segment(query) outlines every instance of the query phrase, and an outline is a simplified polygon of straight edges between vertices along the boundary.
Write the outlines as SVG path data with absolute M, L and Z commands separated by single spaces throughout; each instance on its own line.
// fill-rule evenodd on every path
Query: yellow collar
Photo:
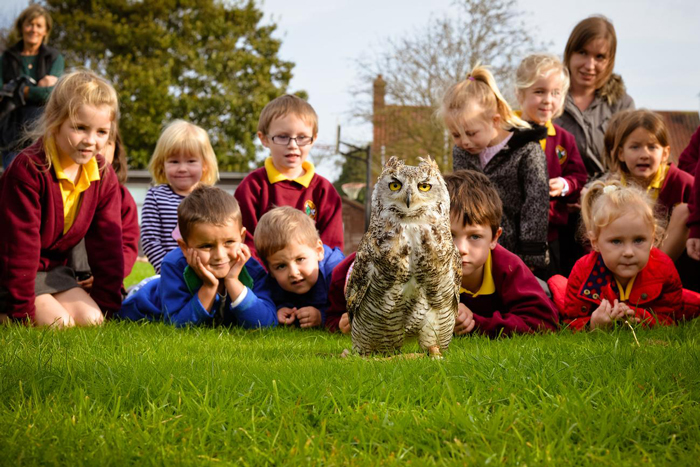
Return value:
M 650 195 L 655 202 L 658 197 L 658 195 L 668 173 L 670 167 L 667 163 L 665 166 L 659 168 L 651 181 L 647 187 L 646 190 Z M 627 186 L 627 174 L 622 171 L 621 178 L 621 182 L 623 186 Z
M 492 273 L 492 260 L 491 253 L 490 251 L 486 263 L 484 264 L 482 284 L 477 292 L 472 292 L 460 286 L 460 294 L 466 293 L 474 297 L 481 295 L 489 295 L 495 293 L 495 284 L 493 280 Z
M 629 300 L 630 294 L 632 290 L 634 282 L 636 278 L 636 274 L 628 283 L 626 288 L 623 288 L 620 283 L 620 282 L 615 279 L 617 284 L 620 295 L 620 301 L 625 301 Z
M 49 138 L 46 143 L 45 148 L 46 152 L 51 158 L 54 169 L 57 179 L 67 181 L 76 188 L 79 192 L 83 192 L 89 187 L 91 182 L 100 180 L 99 168 L 95 157 L 91 158 L 86 164 L 82 165 L 79 178 L 77 183 L 74 183 L 73 180 L 66 175 L 62 166 L 53 138 Z
M 290 180 L 289 178 L 278 171 L 274 165 L 272 157 L 268 157 L 265 161 L 265 167 L 269 182 L 272 184 L 286 180 Z M 292 180 L 293 181 L 307 188 L 308 188 L 315 173 L 314 165 L 308 161 L 303 161 L 302 168 L 306 171 L 303 175 Z

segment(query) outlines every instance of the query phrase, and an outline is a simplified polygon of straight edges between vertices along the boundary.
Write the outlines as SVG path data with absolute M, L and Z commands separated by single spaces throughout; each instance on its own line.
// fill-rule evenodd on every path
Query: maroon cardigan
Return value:
M 128 190 L 124 185 L 119 185 L 119 189 L 121 197 L 121 217 L 123 237 L 124 269 L 124 278 L 126 278 L 131 272 L 138 256 L 138 245 L 140 237 L 140 233 L 137 206 L 134 199 Z
M 657 204 L 665 209 L 665 215 L 669 216 L 676 205 L 682 203 L 689 203 L 692 197 L 692 192 L 694 180 L 693 176 L 676 167 L 674 164 L 669 164 L 669 169 L 665 178 L 657 199 Z
M 689 204 L 689 216 L 687 222 L 687 226 L 689 229 L 689 238 L 700 238 L 700 181 L 700 164 L 696 164 L 695 181 L 692 190 L 691 198 Z
M 305 212 L 314 220 L 322 242 L 331 248 L 344 248 L 341 198 L 336 190 L 328 180 L 315 173 L 308 188 L 303 186 L 296 182 L 287 180 L 271 184 L 268 179 L 266 169 L 262 167 L 248 174 L 236 189 L 234 195 L 240 206 L 244 226 L 247 230 L 245 241 L 253 254 L 257 257 L 253 240 L 254 232 L 260 217 L 272 208 L 282 206 L 290 206 Z
M 678 164 L 678 168 L 692 175 L 696 173 L 696 167 L 700 158 L 700 126 L 692 135 L 688 145 L 679 156 Z
M 91 293 L 92 297 L 105 313 L 116 311 L 121 305 L 121 288 L 124 265 L 119 189 L 116 175 L 110 166 L 101 171 L 101 180 L 91 183 L 89 188 L 82 194 L 80 207 L 73 224 L 67 233 L 63 234 L 64 223 L 63 204 L 60 187 L 53 169 L 46 170 L 46 156 L 43 150 L 43 142 L 39 140 L 19 154 L 0 179 L 0 245 L 0 295 L 5 303 L 4 312 L 18 319 L 33 318 L 35 311 L 35 280 L 37 271 L 47 271 L 67 263 L 71 249 L 84 237 L 90 266 L 95 278 Z M 104 162 L 102 156 L 98 155 L 98 165 L 103 168 Z

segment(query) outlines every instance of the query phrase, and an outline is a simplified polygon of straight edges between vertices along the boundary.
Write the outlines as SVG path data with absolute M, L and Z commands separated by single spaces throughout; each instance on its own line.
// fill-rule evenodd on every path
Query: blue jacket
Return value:
M 324 244 L 324 258 L 319 264 L 319 273 L 317 283 L 306 293 L 301 295 L 286 291 L 282 289 L 272 275 L 268 275 L 267 280 L 268 284 L 266 288 L 271 291 L 271 296 L 276 308 L 279 309 L 284 307 L 291 308 L 300 308 L 310 306 L 317 308 L 321 313 L 322 319 L 322 323 L 325 323 L 326 315 L 326 310 L 329 305 L 329 300 L 328 296 L 331 279 L 332 271 L 345 257 L 339 248 L 331 248 Z
M 229 297 L 216 296 L 211 312 L 207 311 L 200 302 L 197 294 L 202 282 L 188 265 L 182 251 L 178 248 L 168 253 L 164 258 L 161 267 L 161 275 L 147 282 L 124 301 L 121 309 L 115 316 L 136 321 L 144 319 L 151 321 L 161 320 L 178 326 L 210 324 L 237 325 L 246 328 L 277 326 L 276 309 L 271 298 L 270 290 L 265 279 L 267 274 L 260 264 L 253 258 L 248 260 L 239 277 L 248 289 L 244 300 L 235 307 L 231 307 L 231 301 Z

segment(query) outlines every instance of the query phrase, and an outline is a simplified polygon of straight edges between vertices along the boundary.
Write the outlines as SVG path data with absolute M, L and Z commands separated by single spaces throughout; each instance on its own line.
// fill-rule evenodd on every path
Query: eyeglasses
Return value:
M 301 147 L 312 143 L 313 138 L 309 136 L 298 136 L 294 138 L 287 136 L 280 135 L 276 135 L 271 137 L 272 142 L 278 145 L 282 145 L 287 146 L 291 140 L 294 140 L 297 146 Z

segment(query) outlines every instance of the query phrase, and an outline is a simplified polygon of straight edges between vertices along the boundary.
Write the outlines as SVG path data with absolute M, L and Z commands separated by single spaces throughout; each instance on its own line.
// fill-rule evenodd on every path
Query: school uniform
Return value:
M 329 306 L 326 313 L 325 328 L 331 332 L 335 332 L 339 330 L 339 323 L 343 314 L 347 312 L 347 303 L 345 297 L 345 286 L 352 266 L 355 260 L 356 252 L 353 252 L 337 265 L 333 270 L 331 277 L 328 295 Z
M 692 175 L 694 175 L 696 171 L 696 167 L 700 158 L 700 126 L 692 135 L 688 145 L 679 156 L 678 164 L 678 168 Z
M 72 248 L 84 237 L 88 256 L 95 278 L 90 295 L 105 314 L 117 310 L 121 303 L 121 288 L 124 270 L 124 262 L 118 181 L 111 165 L 100 169 L 97 177 L 87 175 L 88 163 L 81 170 L 81 184 L 85 177 L 92 178 L 81 193 L 75 194 L 71 206 L 65 205 L 61 186 L 55 166 L 47 170 L 46 156 L 41 138 L 20 154 L 0 178 L 0 197 L 3 201 L 0 213 L 0 248 L 0 311 L 18 319 L 34 318 L 37 274 L 66 267 Z M 97 167 L 104 167 L 104 159 L 98 154 L 94 162 Z
M 336 190 L 328 180 L 315 173 L 314 165 L 306 160 L 302 165 L 306 173 L 295 180 L 288 179 L 275 168 L 271 156 L 265 160 L 265 166 L 248 174 L 236 189 L 234 195 L 239 204 L 246 233 L 245 242 L 257 258 L 253 240 L 255 229 L 260 218 L 264 214 L 275 207 L 284 206 L 291 206 L 304 212 L 314 220 L 322 242 L 332 248 L 344 248 L 341 198 Z

